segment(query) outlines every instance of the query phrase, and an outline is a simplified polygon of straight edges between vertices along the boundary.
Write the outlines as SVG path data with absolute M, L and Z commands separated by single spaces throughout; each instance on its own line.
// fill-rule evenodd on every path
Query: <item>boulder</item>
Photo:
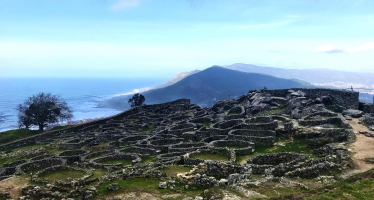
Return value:
M 359 118 L 359 117 L 363 116 L 364 112 L 359 110 L 349 109 L 345 110 L 341 113 L 344 115 L 350 116 L 355 118 Z
M 159 188 L 164 189 L 168 188 L 167 187 L 167 182 L 159 182 Z
M 120 189 L 120 187 L 118 183 L 114 183 L 112 184 L 111 184 L 105 187 L 110 191 L 115 191 Z

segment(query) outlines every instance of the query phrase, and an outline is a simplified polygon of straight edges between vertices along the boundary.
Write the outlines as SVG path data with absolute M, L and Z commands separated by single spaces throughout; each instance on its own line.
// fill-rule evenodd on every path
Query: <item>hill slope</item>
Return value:
M 249 90 L 268 88 L 269 89 L 279 89 L 299 87 L 314 87 L 313 85 L 299 80 L 294 80 L 284 79 L 262 74 L 252 73 L 248 73 L 226 69 L 222 67 L 214 66 L 195 74 L 189 76 L 174 84 L 167 87 L 148 91 L 143 93 L 146 100 L 145 104 L 153 104 L 171 101 L 182 98 L 187 98 L 191 99 L 191 103 L 198 104 L 202 106 L 212 106 L 216 101 L 221 100 L 228 99 L 228 94 L 230 94 L 231 98 L 239 97 L 240 95 L 247 94 Z M 122 97 L 116 97 L 108 101 L 101 104 L 102 107 L 108 107 L 118 109 L 124 109 L 128 108 L 127 102 L 128 96 L 124 96 Z

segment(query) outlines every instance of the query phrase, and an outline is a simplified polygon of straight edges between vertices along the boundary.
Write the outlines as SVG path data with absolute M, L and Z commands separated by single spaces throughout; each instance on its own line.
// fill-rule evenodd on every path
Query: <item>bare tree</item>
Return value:
M 27 98 L 23 104 L 19 104 L 17 108 L 18 114 L 18 123 L 20 127 L 24 127 L 28 129 L 33 126 L 38 126 L 40 131 L 43 131 L 45 127 L 49 124 L 60 122 L 71 119 L 73 117 L 72 112 L 70 108 L 64 100 L 59 96 L 48 93 L 40 93 L 34 96 Z

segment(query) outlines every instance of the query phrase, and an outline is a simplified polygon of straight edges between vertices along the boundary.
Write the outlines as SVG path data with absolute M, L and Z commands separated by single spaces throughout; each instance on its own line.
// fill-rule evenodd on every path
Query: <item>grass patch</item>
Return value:
M 57 155 L 62 152 L 66 150 L 64 150 L 56 148 L 54 148 L 46 147 L 46 149 L 48 153 Z
M 142 163 L 147 163 L 154 162 L 158 159 L 157 158 L 156 156 L 150 156 L 147 158 L 142 158 Z
M 30 170 L 26 170 L 25 173 L 28 174 L 34 174 L 44 169 L 45 168 L 37 168 Z
M 64 129 L 73 127 L 76 125 L 67 125 L 63 126 L 58 126 L 54 127 L 51 129 L 49 130 L 52 131 L 63 130 Z
M 107 171 L 103 169 L 94 169 L 96 170 L 92 171 L 93 175 L 93 176 L 89 178 L 91 179 L 99 178 L 105 175 Z
M 3 132 L 0 133 L 0 144 L 2 144 L 10 142 L 28 137 L 36 135 L 42 133 L 38 130 L 37 130 L 19 129 L 14 129 L 16 130 L 11 130 Z
M 36 148 L 44 147 L 46 145 L 30 145 L 28 146 L 20 147 L 12 150 L 13 152 L 16 151 L 29 149 Z
M 64 170 L 62 171 L 56 171 L 46 174 L 42 175 L 41 177 L 43 178 L 51 181 L 64 180 L 70 177 L 71 178 L 82 178 L 85 174 L 85 173 L 81 171 L 71 170 Z
M 341 124 L 337 123 L 333 123 L 335 124 L 332 124 L 334 128 L 343 128 Z
M 269 147 L 265 146 L 257 146 L 255 147 L 255 151 L 251 154 L 239 156 L 238 154 L 236 157 L 236 162 L 241 164 L 245 164 L 245 161 L 250 158 L 253 157 L 263 154 L 268 153 L 292 152 L 293 152 L 311 155 L 311 157 L 314 157 L 312 149 L 308 147 L 304 139 L 291 139 L 293 138 L 287 139 L 281 139 L 277 138 L 277 143 L 280 143 L 285 145 L 283 146 L 273 146 Z
M 210 126 L 210 122 L 206 121 L 202 122 L 199 123 L 206 126 L 206 128 L 208 128 L 209 130 Z
M 148 125 L 146 129 L 145 128 L 144 132 L 149 133 L 153 130 L 154 126 L 155 125 Z
M 201 154 L 196 154 L 189 157 L 192 159 L 203 159 L 207 160 L 224 161 L 229 161 L 229 157 L 225 155 L 209 153 L 203 153 Z
M 193 169 L 190 167 L 181 166 L 171 165 L 172 166 L 168 166 L 163 169 L 163 170 L 166 174 L 168 176 L 172 176 L 176 177 L 178 173 L 183 173 L 188 172 Z
M 237 149 L 244 148 L 244 147 L 237 145 L 229 145 L 227 146 L 223 146 L 221 147 L 225 147 L 229 149 Z
M 118 159 L 116 160 L 109 160 L 101 162 L 99 163 L 104 164 L 117 164 L 122 163 L 124 167 L 126 165 L 130 165 L 132 164 L 131 160 Z
M 374 164 L 374 158 L 364 158 L 363 161 L 368 164 Z
M 286 109 L 282 107 L 283 108 L 279 108 L 265 111 L 255 114 L 254 116 L 266 116 L 280 114 Z
M 317 188 L 313 190 L 307 191 L 303 191 L 295 192 L 291 194 L 282 196 L 278 196 L 278 198 L 272 198 L 275 199 L 301 199 L 318 200 L 323 199 L 327 200 L 346 199 L 359 199 L 368 200 L 374 199 L 374 168 L 368 171 L 360 174 L 356 174 L 345 179 L 339 180 L 334 183 L 327 184 L 322 187 Z
M 4 164 L 11 163 L 21 159 L 23 158 L 21 156 L 17 156 L 15 157 L 0 157 L 0 167 L 3 167 Z
M 131 192 L 142 191 L 152 193 L 160 193 L 169 191 L 166 189 L 163 190 L 158 188 L 159 180 L 155 179 L 147 178 L 129 178 L 125 180 L 116 180 L 110 181 L 100 185 L 97 189 L 98 191 L 96 197 L 102 197 L 108 195 L 119 194 L 117 193 Z M 118 183 L 120 187 L 120 189 L 116 191 L 108 191 L 106 187 L 110 184 L 114 184 L 112 183 Z

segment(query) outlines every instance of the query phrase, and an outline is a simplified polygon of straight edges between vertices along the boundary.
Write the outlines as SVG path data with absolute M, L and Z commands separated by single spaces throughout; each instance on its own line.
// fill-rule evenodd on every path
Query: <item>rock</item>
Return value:
M 196 196 L 194 200 L 203 200 L 203 197 L 199 196 Z
M 118 183 L 114 183 L 112 184 L 111 184 L 105 187 L 110 191 L 115 191 L 120 189 L 120 187 Z
M 167 187 L 167 182 L 159 182 L 159 188 L 164 189 L 168 188 Z
M 1 189 L 0 190 L 0 199 L 6 199 L 10 198 L 10 192 L 4 188 L 3 188 Z
M 345 110 L 341 113 L 344 115 L 350 116 L 355 118 L 359 118 L 359 117 L 363 116 L 364 112 L 359 110 L 349 109 Z

